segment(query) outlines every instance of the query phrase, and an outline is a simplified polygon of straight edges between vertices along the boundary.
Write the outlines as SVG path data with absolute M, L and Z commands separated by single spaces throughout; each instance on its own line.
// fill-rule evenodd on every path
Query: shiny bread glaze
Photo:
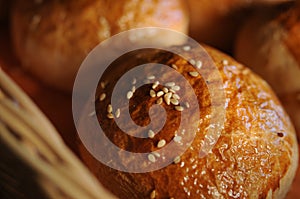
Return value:
M 298 46 L 300 45 L 300 24 L 299 22 L 300 6 L 298 2 L 282 6 L 263 10 L 259 10 L 252 15 L 245 23 L 238 35 L 235 46 L 235 55 L 236 59 L 245 64 L 262 77 L 268 82 L 279 97 L 292 120 L 295 126 L 298 136 L 300 131 L 300 122 L 299 124 L 300 113 L 299 109 L 300 103 L 300 82 L 299 78 L 300 72 L 300 51 Z
M 201 77 L 191 77 L 187 73 L 192 67 L 189 62 L 175 55 L 155 50 L 130 54 L 131 58 L 115 63 L 114 72 L 108 71 L 104 74 L 102 81 L 109 80 L 105 92 L 110 93 L 117 78 L 133 64 L 138 64 L 149 61 L 169 65 L 175 64 L 179 72 L 183 74 L 192 86 L 198 98 L 198 103 L 201 110 L 200 116 L 192 112 L 191 117 L 199 117 L 199 121 L 195 125 L 199 125 L 199 130 L 191 146 L 181 157 L 179 163 L 170 165 L 160 170 L 141 174 L 121 172 L 107 167 L 92 157 L 81 143 L 79 147 L 82 159 L 105 187 L 120 198 L 149 198 L 155 196 L 155 198 L 284 198 L 295 174 L 298 160 L 298 154 L 297 143 L 293 126 L 278 100 L 266 82 L 246 68 L 228 56 L 208 47 L 204 47 L 214 61 L 222 77 L 226 100 L 224 107 L 226 111 L 226 118 L 225 125 L 220 137 L 212 151 L 203 158 L 199 158 L 199 150 L 210 121 L 209 117 L 211 109 L 209 93 L 207 89 L 206 83 L 214 84 L 214 76 L 209 82 L 205 82 Z M 152 151 L 157 149 L 156 144 L 158 140 L 164 139 L 168 142 L 173 138 L 178 120 L 178 112 L 171 110 L 164 103 L 163 105 L 168 111 L 168 119 L 164 129 L 152 139 L 148 140 L 136 139 L 125 134 L 114 124 L 114 120 L 107 118 L 106 106 L 109 102 L 109 95 L 105 100 L 96 102 L 97 116 L 109 139 L 123 149 L 130 151 Z M 136 92 L 134 97 L 130 99 L 131 112 L 132 119 L 141 125 L 149 122 L 147 115 L 143 116 L 154 101 L 149 95 L 150 87 L 146 85 Z M 103 91 L 100 85 L 96 95 L 96 100 Z M 124 166 L 130 163 L 130 158 L 124 162 Z M 205 56 L 201 62 L 208 62 Z M 191 49 L 188 53 L 198 53 Z M 111 153 L 108 147 L 107 154 Z M 183 95 L 189 95 L 188 91 Z

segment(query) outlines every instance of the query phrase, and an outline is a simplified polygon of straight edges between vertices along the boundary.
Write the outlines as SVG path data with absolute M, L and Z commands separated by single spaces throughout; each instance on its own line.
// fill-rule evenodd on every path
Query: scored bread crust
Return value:
M 143 140 L 131 137 L 120 130 L 112 119 L 107 118 L 106 108 L 110 101 L 109 97 L 114 85 L 120 76 L 133 65 L 144 63 L 162 63 L 170 66 L 174 63 L 180 72 L 192 86 L 197 96 L 198 103 L 201 111 L 199 121 L 192 125 L 199 125 L 198 131 L 192 144 L 182 156 L 180 162 L 155 171 L 144 173 L 128 173 L 112 169 L 97 161 L 86 149 L 82 142 L 78 142 L 81 158 L 107 189 L 120 198 L 150 198 L 151 194 L 158 198 L 283 198 L 288 191 L 295 175 L 298 163 L 298 148 L 294 129 L 287 115 L 276 97 L 266 82 L 230 57 L 209 47 L 205 47 L 206 51 L 211 56 L 221 75 L 226 98 L 224 107 L 226 112 L 226 120 L 221 135 L 213 149 L 207 156 L 200 158 L 199 153 L 200 147 L 209 126 L 211 110 L 210 94 L 205 84 L 215 84 L 216 77 L 211 76 L 209 81 L 204 81 L 201 76 L 191 77 L 187 72 L 193 69 L 189 62 L 175 55 L 157 50 L 134 52 L 114 63 L 111 70 L 106 71 L 101 80 L 108 83 L 104 90 L 99 86 L 96 96 L 97 100 L 101 92 L 106 92 L 107 96 L 103 101 L 96 100 L 96 111 L 99 122 L 108 138 L 117 146 L 128 151 L 141 152 L 157 150 L 157 142 L 163 138 L 168 142 L 174 138 L 174 133 L 177 129 L 178 117 L 178 112 L 171 109 L 165 103 L 161 104 L 167 111 L 168 119 L 162 131 L 152 139 Z M 149 107 L 154 104 L 156 99 L 150 98 L 149 93 L 151 86 L 146 86 L 137 90 L 130 102 L 131 118 L 138 124 L 142 126 L 149 123 L 149 118 L 145 116 Z M 204 73 L 212 73 L 205 66 L 210 60 L 204 56 L 202 60 Z M 123 163 L 124 168 L 133 163 L 129 156 Z M 192 111 L 189 118 L 183 118 L 189 120 L 200 115 Z M 104 143 L 96 141 L 92 145 L 96 148 Z M 106 154 L 109 158 L 111 149 L 107 146 Z M 200 53 L 193 49 L 183 53 Z M 188 91 L 182 95 L 190 95 Z M 160 74 L 165 77 L 169 74 Z M 119 157 L 111 157 L 112 160 Z M 188 132 L 185 136 L 189 136 Z
M 134 28 L 149 27 L 147 26 L 170 28 L 187 34 L 188 19 L 185 6 L 182 0 L 120 0 L 116 3 L 115 1 L 99 0 L 90 0 L 62 1 L 58 0 L 42 1 L 31 0 L 25 1 L 21 0 L 17 0 L 12 7 L 11 19 L 12 38 L 17 57 L 20 59 L 22 65 L 41 80 L 51 86 L 68 91 L 72 89 L 76 73 L 82 62 L 91 50 L 102 41 L 120 32 Z

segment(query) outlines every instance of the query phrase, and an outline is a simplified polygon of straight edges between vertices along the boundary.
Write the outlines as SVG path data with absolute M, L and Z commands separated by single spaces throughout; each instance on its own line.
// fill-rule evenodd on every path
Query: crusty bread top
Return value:
M 199 126 L 196 137 L 186 152 L 180 157 L 180 161 L 159 170 L 145 173 L 126 173 L 109 168 L 93 158 L 82 144 L 79 144 L 82 158 L 87 165 L 91 169 L 106 188 L 121 198 L 148 198 L 152 195 L 157 198 L 283 198 L 287 192 L 295 174 L 298 161 L 298 149 L 294 129 L 288 117 L 267 83 L 249 70 L 226 55 L 208 47 L 205 48 L 214 61 L 221 75 L 225 91 L 226 101 L 225 105 L 218 104 L 225 107 L 226 113 L 225 125 L 220 137 L 212 151 L 205 157 L 199 159 L 199 150 L 210 125 L 211 104 L 210 97 L 206 84 L 215 84 L 216 77 L 211 76 L 209 81 L 205 82 L 201 77 L 191 77 L 188 73 L 193 68 L 189 62 L 171 53 L 154 50 L 148 50 L 130 53 L 129 57 L 121 58 L 113 64 L 111 70 L 107 70 L 103 77 L 100 81 L 107 81 L 107 85 L 104 89 L 99 86 L 96 99 L 104 92 L 108 95 L 103 101 L 96 100 L 96 108 L 99 121 L 106 134 L 114 144 L 123 149 L 134 152 L 156 151 L 158 140 L 165 139 L 168 143 L 174 139 L 174 133 L 177 129 L 180 116 L 178 112 L 164 102 L 161 104 L 167 112 L 167 121 L 162 131 L 152 139 L 144 139 L 131 137 L 121 131 L 112 119 L 107 118 L 107 106 L 110 102 L 111 92 L 117 80 L 126 71 L 135 65 L 143 63 L 161 63 L 171 66 L 175 64 L 180 72 L 192 86 L 197 96 L 197 102 L 201 110 L 200 118 L 196 111 L 191 111 L 190 117 L 182 119 L 192 121 L 198 117 L 197 123 L 190 123 L 190 127 Z M 155 104 L 157 99 L 149 96 L 151 85 L 146 85 L 138 89 L 130 101 L 130 110 L 133 121 L 140 125 L 144 125 L 150 122 L 147 112 L 152 104 Z M 123 162 L 124 167 L 134 164 L 133 160 L 128 157 Z M 92 144 L 96 148 L 104 143 L 95 140 Z M 202 61 L 204 66 L 210 59 L 204 56 Z M 112 156 L 109 146 L 106 151 L 108 157 Z M 181 137 L 190 136 L 188 129 Z M 204 67 L 203 72 L 207 74 L 212 73 Z M 185 53 L 199 53 L 192 49 Z M 191 92 L 185 92 L 181 95 L 189 95 Z M 160 75 L 168 77 L 168 73 Z M 161 154 L 161 157 L 169 154 Z
M 58 0 L 43 1 L 29 0 L 28 1 L 18 0 L 14 5 L 12 11 L 12 27 L 13 41 L 16 53 L 22 64 L 26 68 L 40 79 L 52 86 L 62 89 L 70 91 L 72 88 L 76 73 L 81 63 L 91 50 L 102 41 L 120 32 L 135 28 L 147 27 L 151 26 L 168 28 L 185 33 L 187 33 L 188 21 L 185 5 L 182 0 L 118 0 L 118 2 L 105 0 L 78 0 L 74 1 L 68 0 L 64 1 Z

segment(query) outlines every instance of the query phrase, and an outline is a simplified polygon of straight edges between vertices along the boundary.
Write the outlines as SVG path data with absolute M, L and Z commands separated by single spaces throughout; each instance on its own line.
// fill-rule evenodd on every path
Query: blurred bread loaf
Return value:
M 198 41 L 206 43 L 218 48 L 224 51 L 230 52 L 233 43 L 239 26 L 243 24 L 243 20 L 247 17 L 250 11 L 249 9 L 258 6 L 265 6 L 267 7 L 286 2 L 291 2 L 291 0 L 188 0 L 189 9 L 190 13 L 190 24 L 189 29 L 190 35 Z
M 72 89 L 74 79 L 77 71 L 81 63 L 90 51 L 98 44 L 102 41 L 120 32 L 134 28 L 138 28 L 151 26 L 168 28 L 185 33 L 187 33 L 188 23 L 188 19 L 184 2 L 180 0 L 122 0 L 118 1 L 94 0 L 83 0 L 69 1 L 52 0 L 42 1 L 30 0 L 26 1 L 20 0 L 16 0 L 12 9 L 11 31 L 15 51 L 23 66 L 42 81 L 57 88 L 69 91 Z

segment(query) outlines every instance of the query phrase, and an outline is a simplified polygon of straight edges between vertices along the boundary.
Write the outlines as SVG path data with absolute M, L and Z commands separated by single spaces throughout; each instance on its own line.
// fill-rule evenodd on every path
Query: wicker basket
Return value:
M 0 68 L 0 199 L 37 198 L 52 198 L 54 199 L 67 198 L 75 199 L 114 198 L 111 194 L 106 191 L 83 165 L 65 145 L 54 128 L 34 104 L 15 84 L 12 80 L 8 78 Z

